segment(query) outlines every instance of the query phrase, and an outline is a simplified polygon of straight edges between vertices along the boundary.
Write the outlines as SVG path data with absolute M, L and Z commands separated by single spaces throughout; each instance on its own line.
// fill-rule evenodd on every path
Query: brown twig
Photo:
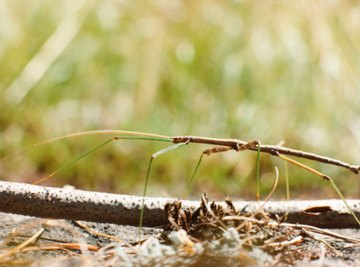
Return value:
M 142 200 L 142 196 L 135 196 L 112 194 L 79 190 L 47 187 L 18 183 L 0 181 L 0 212 L 6 212 L 40 217 L 113 223 L 138 226 Z M 319 200 L 315 201 L 276 201 L 266 202 L 263 210 L 273 217 L 287 215 L 286 222 L 307 224 L 319 227 L 332 228 L 359 228 L 359 226 L 352 216 L 348 211 L 341 200 Z M 144 226 L 158 226 L 167 224 L 168 222 L 164 207 L 166 203 L 175 201 L 175 199 L 163 198 L 156 198 L 146 197 L 145 202 Z M 233 201 L 235 209 L 250 213 L 256 213 L 259 209 L 259 203 L 256 201 Z M 349 205 L 356 215 L 360 215 L 360 200 L 347 200 Z M 196 209 L 200 205 L 199 201 L 183 201 L 182 206 L 184 209 L 189 208 Z M 226 207 L 226 203 L 222 204 Z

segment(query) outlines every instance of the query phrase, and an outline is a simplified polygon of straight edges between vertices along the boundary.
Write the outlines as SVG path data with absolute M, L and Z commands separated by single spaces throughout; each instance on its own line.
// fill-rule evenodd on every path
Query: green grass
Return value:
M 0 30 L 0 155 L 6 155 L 27 146 L 56 136 L 78 131 L 97 129 L 126 129 L 170 135 L 196 135 L 250 140 L 259 139 L 264 144 L 275 144 L 285 139 L 286 146 L 330 156 L 354 163 L 359 163 L 360 134 L 359 106 L 360 66 L 359 56 L 360 38 L 359 11 L 349 0 L 336 3 L 302 2 L 257 2 L 251 1 L 222 3 L 214 1 L 178 2 L 154 1 L 90 2 L 74 11 L 74 18 L 80 29 L 54 61 L 40 57 L 43 45 L 53 34 L 74 8 L 71 1 L 59 3 L 40 1 L 8 1 L 0 4 L 4 25 Z M 48 183 L 56 185 L 71 183 L 80 188 L 127 193 L 141 194 L 150 155 L 165 147 L 161 143 L 142 141 L 117 141 L 94 153 L 58 175 Z M 255 183 L 256 154 L 251 152 L 230 153 L 205 157 L 194 184 L 193 195 L 204 191 L 254 198 Z M 101 137 L 82 137 L 52 144 L 39 149 L 19 159 L 11 159 L 0 163 L 0 179 L 30 182 L 47 175 L 74 158 L 105 140 Z M 183 195 L 198 158 L 205 146 L 189 145 L 183 149 L 165 155 L 154 161 L 149 191 L 151 195 Z M 289 175 L 292 197 L 337 197 L 310 174 L 289 165 Z M 311 163 L 312 166 L 333 177 L 346 196 L 359 196 L 360 188 L 357 176 L 337 168 Z M 283 163 L 262 155 L 261 170 L 263 196 L 268 189 L 266 177 L 273 177 L 273 164 L 280 168 L 280 187 L 285 188 Z M 26 65 L 39 58 L 47 72 L 37 80 L 38 69 L 32 68 L 22 87 L 14 87 L 22 76 Z M 14 103 L 9 97 L 15 89 L 20 90 L 29 85 L 28 94 Z M 278 190 L 274 196 L 286 198 L 285 190 Z M 74 26 L 69 25 L 64 32 L 69 33 Z M 63 43 L 65 38 L 60 38 L 55 44 Z

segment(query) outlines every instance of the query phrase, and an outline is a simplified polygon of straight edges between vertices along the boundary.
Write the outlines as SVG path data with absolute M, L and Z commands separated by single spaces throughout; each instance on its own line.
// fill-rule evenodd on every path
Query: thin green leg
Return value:
M 340 197 L 344 203 L 346 207 L 358 224 L 360 225 L 360 221 L 359 219 L 349 205 L 346 200 L 342 193 L 341 193 L 339 189 L 336 185 L 333 179 L 331 178 L 330 177 L 330 182 L 333 188 L 337 193 Z
M 187 198 L 187 195 L 188 197 L 191 191 L 191 186 L 198 171 L 200 165 L 202 161 L 204 154 L 205 153 L 202 153 L 197 163 L 194 171 L 188 183 L 187 187 L 187 191 L 185 197 L 184 195 L 184 199 Z
M 149 177 L 152 165 L 153 160 L 159 156 L 165 153 L 180 147 L 188 144 L 188 142 L 184 142 L 186 143 L 178 143 L 168 147 L 153 154 L 150 159 L 148 166 L 145 182 L 142 199 L 141 203 L 141 207 L 139 223 L 139 239 L 140 239 L 142 231 L 144 217 L 145 199 L 147 191 L 148 181 L 149 183 Z
M 286 197 L 289 202 L 290 199 L 289 180 L 288 170 L 288 166 L 287 161 L 284 161 L 285 171 L 285 175 L 286 191 Z
M 259 201 L 260 197 L 260 144 L 261 143 L 257 144 L 257 151 L 256 168 L 256 200 Z
M 330 177 L 306 165 L 295 160 L 285 156 L 278 153 L 278 156 L 283 159 L 306 170 L 315 174 L 320 177 L 325 181 L 330 181 L 331 184 L 333 188 L 342 200 L 350 213 L 354 218 L 359 225 L 360 225 L 360 221 L 356 215 L 347 202 L 345 198 L 336 185 L 333 179 Z

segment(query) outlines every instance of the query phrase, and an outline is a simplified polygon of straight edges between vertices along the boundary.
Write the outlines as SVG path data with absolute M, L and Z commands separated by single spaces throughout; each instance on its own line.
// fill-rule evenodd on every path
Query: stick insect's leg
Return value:
M 260 141 L 258 140 L 253 140 L 243 145 L 239 146 L 238 151 L 249 150 L 247 149 L 252 149 L 256 148 L 257 152 L 256 163 L 256 200 L 259 201 L 260 199 L 260 151 Z
M 198 171 L 200 165 L 205 154 L 206 155 L 208 156 L 215 153 L 225 152 L 234 148 L 229 147 L 215 147 L 213 148 L 204 150 L 201 154 L 195 168 L 193 173 L 188 183 L 187 187 L 187 191 L 183 198 L 185 199 L 189 195 L 191 190 L 191 186 L 196 175 Z
M 336 192 L 342 200 L 350 213 L 359 225 L 360 225 L 360 221 L 345 199 L 345 198 L 337 186 L 332 178 L 308 166 L 288 157 L 280 154 L 279 152 L 275 152 L 275 155 L 278 156 L 286 161 L 291 163 L 304 169 L 320 177 L 325 181 L 329 181 Z
M 151 170 L 153 160 L 159 156 L 165 153 L 180 147 L 188 144 L 190 142 L 188 141 L 181 143 L 177 143 L 164 149 L 157 152 L 153 154 L 150 158 L 149 165 L 148 163 L 148 168 L 146 176 L 144 188 L 142 197 L 141 206 L 140 216 L 139 223 L 139 238 L 141 235 L 142 229 L 144 216 L 145 200 L 147 189 L 149 179 L 149 175 Z
M 256 140 L 257 141 L 253 141 L 253 146 L 257 148 L 256 166 L 256 200 L 259 201 L 260 199 L 260 151 L 260 141 Z
M 284 161 L 285 176 L 286 192 L 286 198 L 289 202 L 290 198 L 290 186 L 289 177 L 288 166 L 287 161 Z
M 220 147 L 216 147 L 204 150 L 201 154 L 197 163 L 194 171 L 188 183 L 186 196 L 185 194 L 184 198 L 186 198 L 190 193 L 192 184 L 198 171 L 200 165 L 204 156 L 209 156 L 212 154 L 224 152 L 235 149 L 233 147 L 219 146 Z M 245 144 L 241 145 L 237 147 L 236 151 L 240 151 L 247 150 L 256 146 L 259 144 L 259 141 L 255 140 L 257 141 L 251 141 Z
M 286 194 L 286 198 L 289 202 L 290 198 L 290 185 L 289 181 L 288 166 L 288 161 L 284 160 L 284 164 L 285 180 Z M 282 147 L 285 143 L 284 139 L 283 141 L 282 139 L 276 146 Z
M 326 180 L 328 181 L 332 179 L 328 176 L 310 167 L 295 160 L 281 154 L 277 152 L 274 154 L 276 155 L 288 162 L 289 162 L 306 170 L 320 177 L 324 180 Z

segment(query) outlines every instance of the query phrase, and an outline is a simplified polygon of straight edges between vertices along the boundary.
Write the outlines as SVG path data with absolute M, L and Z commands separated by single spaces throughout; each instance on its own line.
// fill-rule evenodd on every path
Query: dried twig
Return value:
M 42 228 L 39 230 L 32 236 L 14 248 L 11 249 L 5 253 L 0 255 L 0 262 L 6 261 L 8 258 L 9 257 L 19 252 L 27 246 L 36 240 L 42 235 L 45 230 L 45 228 Z
M 38 186 L 20 183 L 6 182 L 0 181 L 0 211 L 40 217 L 113 223 L 138 226 L 142 197 L 75 190 Z M 342 200 L 332 200 L 300 201 L 274 201 L 265 203 L 264 210 L 270 216 L 282 216 L 287 213 L 287 222 L 296 223 L 307 224 L 319 227 L 334 228 L 358 228 L 359 226 L 354 219 L 349 213 Z M 148 197 L 145 200 L 144 226 L 156 226 L 168 224 L 168 220 L 164 209 L 166 203 L 175 201 L 174 199 L 164 198 L 152 198 Z M 260 204 L 256 201 L 233 201 L 235 209 L 251 213 L 257 212 Z M 360 200 L 347 200 L 348 203 L 353 211 L 359 216 L 360 214 Z M 183 201 L 181 206 L 185 209 L 188 208 L 196 209 L 200 205 L 199 201 Z M 224 207 L 228 206 L 223 202 Z

